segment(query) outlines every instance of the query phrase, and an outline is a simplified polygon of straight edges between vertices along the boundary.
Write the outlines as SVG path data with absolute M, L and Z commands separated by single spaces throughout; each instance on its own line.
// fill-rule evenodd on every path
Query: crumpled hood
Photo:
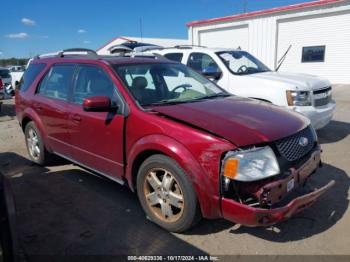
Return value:
M 306 91 L 308 91 L 327 87 L 331 85 L 331 83 L 326 79 L 317 76 L 306 74 L 298 73 L 276 72 L 263 72 L 265 73 L 260 73 L 248 75 L 247 77 L 257 78 L 262 79 L 277 81 L 290 84 L 301 90 Z
M 307 119 L 301 115 L 266 103 L 250 99 L 233 96 L 232 97 L 206 100 L 190 103 L 162 106 L 153 106 L 152 110 L 174 119 L 205 130 L 216 135 L 226 139 L 238 146 L 243 146 L 273 141 L 293 134 L 306 127 L 310 123 Z

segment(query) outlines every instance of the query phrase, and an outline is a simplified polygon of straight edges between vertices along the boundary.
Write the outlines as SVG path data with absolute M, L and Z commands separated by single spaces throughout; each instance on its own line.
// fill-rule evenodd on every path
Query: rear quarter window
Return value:
M 181 53 L 170 53 L 166 54 L 163 56 L 170 60 L 178 62 L 181 62 L 183 57 L 183 54 Z
M 24 73 L 20 81 L 20 83 L 18 87 L 19 90 L 23 92 L 27 91 L 35 79 L 44 68 L 45 68 L 46 64 L 42 63 L 32 64 L 32 62 Z

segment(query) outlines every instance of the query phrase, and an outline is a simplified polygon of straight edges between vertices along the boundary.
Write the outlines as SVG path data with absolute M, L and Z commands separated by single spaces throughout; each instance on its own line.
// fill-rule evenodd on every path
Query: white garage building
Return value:
M 291 45 L 290 50 L 279 71 L 301 72 L 323 76 L 327 78 L 334 83 L 350 83 L 350 1 L 340 0 L 323 0 L 270 9 L 237 15 L 192 22 L 188 23 L 189 44 L 213 47 L 219 47 L 240 48 L 248 51 L 257 57 L 273 70 L 280 59 Z

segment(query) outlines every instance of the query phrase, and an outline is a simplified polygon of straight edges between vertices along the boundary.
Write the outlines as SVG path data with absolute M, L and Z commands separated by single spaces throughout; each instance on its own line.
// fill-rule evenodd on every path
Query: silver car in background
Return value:
M 14 89 L 12 86 L 12 77 L 9 69 L 1 67 L 0 68 L 0 77 L 2 85 L 1 87 L 0 85 L 0 99 L 4 99 L 6 95 L 13 95 L 14 91 Z

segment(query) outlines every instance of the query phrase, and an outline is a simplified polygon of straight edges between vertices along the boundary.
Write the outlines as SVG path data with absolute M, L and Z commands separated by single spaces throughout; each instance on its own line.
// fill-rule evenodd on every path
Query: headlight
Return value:
M 243 181 L 253 181 L 262 179 L 276 175 L 280 173 L 280 171 L 278 163 L 274 153 L 269 146 L 264 146 L 266 147 L 257 148 L 250 150 L 229 152 L 224 159 L 223 172 L 222 174 L 226 177 L 234 180 Z
M 288 90 L 286 93 L 287 97 L 287 101 L 289 106 L 310 106 L 312 105 L 311 100 L 311 96 L 309 91 L 294 91 Z

